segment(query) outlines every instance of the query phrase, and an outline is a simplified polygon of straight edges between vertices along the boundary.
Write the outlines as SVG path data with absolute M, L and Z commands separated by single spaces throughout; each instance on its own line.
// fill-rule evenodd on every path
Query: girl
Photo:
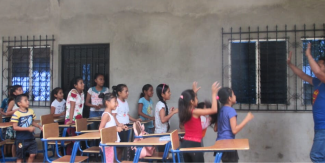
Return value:
M 155 120 L 155 117 L 153 117 L 153 103 L 151 99 L 151 98 L 153 95 L 153 89 L 152 85 L 148 84 L 145 84 L 142 89 L 142 93 L 140 94 L 140 98 L 138 102 L 138 114 L 139 114 L 141 119 L 144 120 Z M 145 130 L 146 132 L 151 134 L 154 133 L 154 126 L 152 121 L 146 124 L 145 125 Z
M 129 106 L 126 100 L 128 97 L 128 89 L 126 85 L 124 84 L 120 84 L 116 86 L 114 86 L 112 87 L 113 93 L 116 97 L 117 96 L 118 105 L 117 109 L 112 111 L 117 126 L 123 127 L 124 125 L 129 123 L 129 120 L 133 121 L 137 121 L 137 120 L 141 121 L 141 118 L 137 119 L 134 118 L 129 115 Z M 127 138 L 128 136 L 128 131 L 123 131 L 119 132 L 119 135 L 121 142 L 128 142 Z M 121 160 L 122 155 L 124 148 L 117 148 L 118 159 Z
M 53 115 L 54 118 L 64 118 L 65 113 L 66 114 L 65 110 L 65 106 L 66 102 L 63 98 L 64 95 L 63 92 L 62 88 L 58 87 L 56 87 L 56 88 L 52 90 L 51 95 L 51 102 L 52 100 L 51 107 L 51 113 L 49 114 Z
M 213 116 L 212 122 L 217 121 L 217 124 L 215 124 L 215 128 L 217 131 L 217 139 L 215 140 L 231 139 L 235 139 L 235 135 L 251 120 L 255 117 L 253 115 L 250 111 L 244 120 L 238 126 L 237 123 L 237 114 L 234 108 L 232 108 L 232 105 L 236 103 L 236 97 L 232 89 L 227 87 L 223 87 L 225 88 L 220 89 L 218 93 L 218 96 L 220 101 L 223 106 L 220 110 L 219 112 L 220 112 L 218 116 Z M 239 159 L 237 151 L 232 151 L 230 152 L 223 152 L 222 158 L 222 162 L 238 162 Z M 217 120 L 214 119 L 217 117 Z
M 111 93 L 106 93 L 105 95 L 102 93 L 97 97 L 102 98 L 102 102 L 106 108 L 102 115 L 101 122 L 99 127 L 99 131 L 100 130 L 104 128 L 108 128 L 114 126 L 116 126 L 116 123 L 113 116 L 112 115 L 112 110 L 116 110 L 116 109 L 118 105 L 117 100 L 115 95 Z M 105 147 L 105 151 L 106 163 L 110 163 L 114 162 L 114 151 L 113 147 Z M 120 132 L 124 129 L 127 129 L 127 126 L 123 125 L 122 127 L 120 126 L 117 127 L 117 131 Z M 117 141 L 115 142 L 120 142 L 120 138 L 117 132 Z
M 195 109 L 198 102 L 196 94 L 199 89 L 195 81 L 193 84 L 193 90 L 187 90 L 183 91 L 179 99 L 178 104 L 180 112 L 179 117 L 181 125 L 184 125 L 185 133 L 183 141 L 181 144 L 181 148 L 201 147 L 202 133 L 202 128 L 200 116 L 208 115 L 216 113 L 218 110 L 217 105 L 216 94 L 220 88 L 218 82 L 213 83 L 212 88 L 212 104 L 211 108 L 203 109 Z M 199 152 L 195 153 L 183 153 L 184 158 L 184 162 L 204 162 L 203 152 Z
M 12 116 L 14 112 L 18 110 L 19 108 L 15 103 L 15 98 L 19 95 L 23 94 L 23 90 L 21 85 L 15 85 L 10 88 L 8 104 L 8 108 L 6 113 L 4 114 L 7 116 Z M 15 132 L 12 127 L 9 127 L 8 129 L 7 127 L 5 139 L 15 139 L 16 137 Z M 14 157 L 16 156 L 16 152 L 15 145 L 12 145 L 12 156 Z
M 157 102 L 155 110 L 155 132 L 153 133 L 166 133 L 169 129 L 169 121 L 172 116 L 177 113 L 178 113 L 178 109 L 174 109 L 174 107 L 172 107 L 169 111 L 166 101 L 170 99 L 171 94 L 169 86 L 165 84 L 159 84 L 156 89 L 157 97 L 158 95 L 159 102 Z
M 84 102 L 84 92 L 83 94 L 84 86 L 83 79 L 80 77 L 74 77 L 71 82 L 70 85 L 71 90 L 68 94 L 67 98 L 66 107 L 65 124 L 69 124 L 68 125 L 75 123 L 76 118 L 77 119 L 81 119 L 82 117 Z M 77 135 L 75 133 L 75 128 L 68 128 L 67 131 L 69 135 L 73 136 Z M 70 155 L 72 151 L 72 144 L 69 144 L 67 147 L 67 154 Z

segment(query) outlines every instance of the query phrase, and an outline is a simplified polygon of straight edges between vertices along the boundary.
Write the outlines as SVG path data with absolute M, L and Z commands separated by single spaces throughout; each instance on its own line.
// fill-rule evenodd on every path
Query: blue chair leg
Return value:
M 80 142 L 81 141 L 75 141 L 75 143 L 74 143 L 72 152 L 70 162 L 75 162 L 75 160 L 78 149 Z
M 217 152 L 216 156 L 215 157 L 215 161 L 213 162 L 217 163 L 220 163 L 221 159 L 223 153 L 221 152 Z
M 181 161 L 181 154 L 179 152 L 177 153 L 178 161 L 180 163 Z
M 4 145 L 2 145 L 1 148 L 2 158 L 2 162 L 4 163 L 5 161 L 4 147 Z
M 176 161 L 175 157 L 176 153 L 172 152 L 173 163 L 176 163 Z

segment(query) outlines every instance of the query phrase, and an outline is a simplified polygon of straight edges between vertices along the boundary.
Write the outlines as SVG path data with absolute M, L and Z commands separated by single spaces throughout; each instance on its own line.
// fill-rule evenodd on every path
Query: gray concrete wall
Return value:
M 177 99 L 183 90 L 191 87 L 191 82 L 197 80 L 202 87 L 198 95 L 200 100 L 210 97 L 210 86 L 214 80 L 222 81 L 221 50 L 221 28 L 223 27 L 227 30 L 231 27 L 235 28 L 252 26 L 252 28 L 269 26 L 273 28 L 276 24 L 283 27 L 286 23 L 290 29 L 296 24 L 301 27 L 304 23 L 310 26 L 314 23 L 320 25 L 325 22 L 323 20 L 325 0 L 245 0 L 241 1 L 235 0 L 167 0 L 163 1 L 155 0 L 77 0 L 0 0 L 0 36 L 55 35 L 54 60 L 54 86 L 60 86 L 60 80 L 59 46 L 65 44 L 110 43 L 110 83 L 114 85 L 120 83 L 125 83 L 129 86 L 130 95 L 128 100 L 131 108 L 131 114 L 136 115 L 136 105 L 142 86 L 147 83 L 157 86 L 160 82 L 170 84 L 172 95 L 168 106 L 177 106 Z M 311 113 L 275 112 L 255 112 L 255 119 L 251 122 L 238 134 L 236 138 L 249 138 L 251 150 L 239 152 L 241 162 L 309 162 L 309 151 L 311 147 L 313 134 L 313 125 Z M 205 145 L 209 145 L 216 139 L 216 135 L 210 128 L 204 140 Z M 49 113 L 49 108 L 35 108 L 37 116 Z M 178 116 L 171 119 L 173 129 L 178 127 Z M 213 158 L 211 153 L 206 153 L 206 161 L 211 162 Z M 240 112 L 238 118 L 240 122 L 247 112 Z M 157 97 L 152 98 L 157 103 Z

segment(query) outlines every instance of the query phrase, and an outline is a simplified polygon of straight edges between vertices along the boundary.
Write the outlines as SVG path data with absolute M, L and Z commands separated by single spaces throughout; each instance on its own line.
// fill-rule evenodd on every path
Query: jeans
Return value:
M 325 130 L 315 130 L 314 140 L 310 154 L 310 159 L 311 157 L 312 162 L 316 163 L 325 162 Z
M 89 116 L 89 118 L 94 117 L 101 117 L 103 113 L 103 111 L 90 111 Z M 93 130 L 98 130 L 100 122 L 94 122 L 94 123 L 90 125 L 90 129 Z M 94 146 L 99 144 L 99 141 L 96 141 L 96 143 L 93 141 L 89 141 L 89 146 Z

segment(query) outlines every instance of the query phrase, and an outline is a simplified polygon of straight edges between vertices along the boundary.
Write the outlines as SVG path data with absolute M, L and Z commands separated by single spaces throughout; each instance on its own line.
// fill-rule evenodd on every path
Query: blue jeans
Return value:
M 94 117 L 101 117 L 103 113 L 103 111 L 90 111 L 89 116 L 89 118 Z M 90 129 L 93 130 L 98 130 L 100 122 L 94 122 L 94 123 L 90 125 Z M 91 146 L 95 146 L 96 144 L 98 145 L 99 143 L 98 142 L 94 143 L 93 141 L 89 141 L 89 145 Z
M 315 130 L 314 140 L 312 148 L 310 153 L 310 157 L 312 161 L 312 162 L 316 163 L 325 162 L 325 130 Z

